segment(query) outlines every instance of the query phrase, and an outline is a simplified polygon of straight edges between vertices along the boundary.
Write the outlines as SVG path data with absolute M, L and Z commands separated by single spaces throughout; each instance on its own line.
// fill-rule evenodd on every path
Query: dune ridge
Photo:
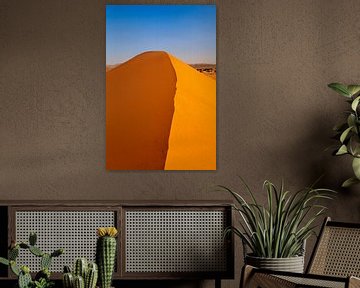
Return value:
M 117 170 L 216 170 L 216 81 L 198 71 L 169 53 L 161 51 L 150 51 L 138 55 L 106 72 L 106 107 L 107 111 L 106 126 L 106 169 Z

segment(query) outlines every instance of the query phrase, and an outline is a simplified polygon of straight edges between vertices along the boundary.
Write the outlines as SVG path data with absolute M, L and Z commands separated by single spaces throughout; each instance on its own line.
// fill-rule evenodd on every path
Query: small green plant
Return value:
M 318 200 L 323 199 L 332 199 L 331 195 L 335 192 L 328 189 L 323 189 L 305 188 L 295 193 L 289 191 L 285 191 L 283 182 L 279 190 L 269 181 L 264 181 L 264 186 L 267 196 L 267 205 L 264 206 L 258 203 L 248 185 L 242 180 L 248 195 L 251 197 L 251 202 L 246 201 L 240 194 L 225 186 L 219 185 L 220 188 L 230 193 L 237 202 L 232 206 L 240 215 L 239 228 L 233 226 L 229 227 L 225 230 L 225 235 L 231 232 L 238 236 L 242 239 L 244 244 L 248 246 L 252 252 L 252 256 L 270 258 L 285 258 L 297 256 L 302 254 L 303 244 L 314 232 L 315 226 L 314 221 L 325 212 L 326 207 L 318 204 Z
M 346 121 L 334 127 L 333 129 L 337 134 L 335 135 L 338 139 L 340 143 L 336 149 L 333 154 L 337 156 L 345 155 L 349 155 L 353 158 L 352 163 L 353 172 L 355 177 L 352 177 L 343 182 L 342 187 L 348 187 L 352 185 L 360 183 L 360 110 L 359 106 L 360 98 L 360 85 L 346 85 L 339 83 L 332 83 L 327 86 L 346 98 L 346 102 L 350 103 L 350 109 L 346 113 Z
M 29 243 L 20 242 L 20 243 L 13 242 L 10 247 L 8 253 L 8 259 L 0 257 L 0 263 L 9 266 L 14 274 L 18 277 L 18 288 L 51 288 L 54 284 L 50 279 L 51 274 L 49 270 L 53 257 L 57 257 L 63 254 L 63 249 L 58 249 L 50 254 L 44 252 L 36 246 L 37 238 L 36 233 L 30 233 L 29 239 Z M 27 250 L 34 255 L 41 258 L 40 263 L 41 269 L 36 275 L 34 281 L 31 276 L 29 267 L 25 265 L 20 267 L 16 262 L 20 249 L 24 249 Z
M 33 283 L 33 287 L 38 288 L 50 288 L 54 286 L 54 282 L 50 282 L 47 280 L 43 278 L 42 277 L 39 281 L 35 280 Z
M 70 267 L 66 266 L 64 267 L 63 280 L 63 288 L 95 288 L 97 283 L 98 275 L 98 269 L 97 264 L 92 262 L 88 263 L 87 259 L 83 258 L 79 258 L 75 261 L 74 265 L 73 274 L 71 271 Z

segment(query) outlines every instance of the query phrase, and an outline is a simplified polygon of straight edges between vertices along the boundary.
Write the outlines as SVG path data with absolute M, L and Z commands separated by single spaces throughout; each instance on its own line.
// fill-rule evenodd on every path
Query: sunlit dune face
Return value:
M 107 169 L 120 170 L 216 170 L 216 81 L 165 52 L 147 52 L 137 56 L 122 64 L 106 72 L 106 115 L 106 163 Z
M 174 100 L 175 104 L 175 111 L 172 123 L 169 141 L 169 148 L 165 168 L 167 170 L 216 170 L 216 81 L 212 78 L 203 74 L 171 55 L 169 57 L 177 75 L 177 88 Z

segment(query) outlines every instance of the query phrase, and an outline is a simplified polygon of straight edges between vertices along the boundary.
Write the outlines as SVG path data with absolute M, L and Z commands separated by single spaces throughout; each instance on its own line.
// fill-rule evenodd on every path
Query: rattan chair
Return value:
M 245 288 L 259 288 L 294 287 L 314 287 L 349 288 L 360 287 L 360 248 L 360 224 L 354 224 L 331 221 L 331 218 L 326 218 L 323 225 L 305 274 L 273 271 L 255 268 L 248 265 L 244 266 L 241 279 L 240 287 Z

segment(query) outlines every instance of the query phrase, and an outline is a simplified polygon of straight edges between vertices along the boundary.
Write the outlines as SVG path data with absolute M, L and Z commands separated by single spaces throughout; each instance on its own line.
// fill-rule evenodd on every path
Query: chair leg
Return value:
M 239 285 L 239 288 L 245 288 L 249 285 L 251 277 L 251 276 L 253 273 L 254 267 L 253 267 L 249 265 L 244 265 L 244 267 L 242 269 L 241 277 Z

